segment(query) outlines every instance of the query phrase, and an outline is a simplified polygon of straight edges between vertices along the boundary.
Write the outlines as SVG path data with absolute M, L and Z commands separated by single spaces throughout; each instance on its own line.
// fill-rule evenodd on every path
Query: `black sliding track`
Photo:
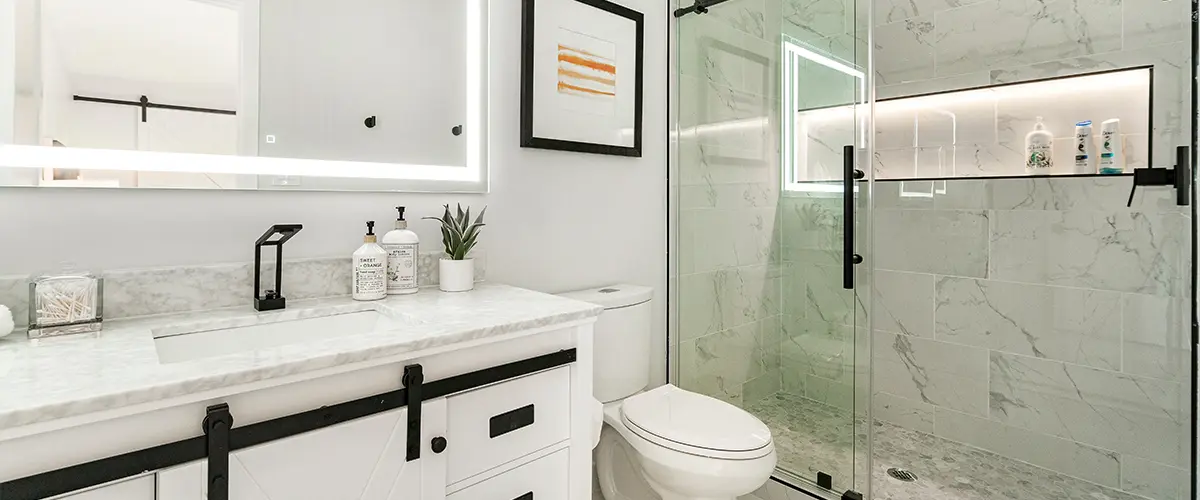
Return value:
M 149 472 L 205 459 L 220 461 L 227 453 L 339 424 L 376 414 L 406 407 L 419 407 L 419 402 L 438 398 L 576 362 L 577 352 L 573 348 L 426 383 L 412 377 L 412 372 L 420 373 L 420 365 L 408 365 L 405 370 L 409 375 L 405 388 L 240 427 L 229 427 L 233 421 L 225 404 L 209 407 L 209 420 L 205 425 L 205 434 L 191 438 L 0 483 L 0 500 L 38 500 L 97 486 Z M 419 394 L 419 401 L 409 401 L 410 388 L 414 395 Z M 410 443 L 422 439 L 419 434 L 408 436 Z M 214 485 L 210 483 L 210 498 L 218 498 L 212 496 Z M 209 432 L 209 423 L 213 424 L 215 432 Z M 210 450 L 216 451 L 215 457 L 210 455 Z M 226 477 L 222 486 L 228 486 Z M 224 427 L 215 424 L 225 422 Z
M 709 8 L 720 4 L 730 0 L 695 0 L 695 3 L 690 7 L 676 9 L 674 12 L 674 17 L 679 18 L 691 13 L 703 14 L 708 12 L 708 8 Z

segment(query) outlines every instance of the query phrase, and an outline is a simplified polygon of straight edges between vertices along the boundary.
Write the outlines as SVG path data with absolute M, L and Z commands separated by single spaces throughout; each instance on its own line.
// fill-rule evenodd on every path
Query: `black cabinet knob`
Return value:
M 448 443 L 444 437 L 439 436 L 432 439 L 431 443 L 431 447 L 433 452 L 439 454 L 443 452 L 446 448 Z

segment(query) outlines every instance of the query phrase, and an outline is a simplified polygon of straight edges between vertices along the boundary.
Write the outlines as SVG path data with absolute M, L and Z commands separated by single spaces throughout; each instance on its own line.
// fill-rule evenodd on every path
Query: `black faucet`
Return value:
M 277 224 L 268 229 L 255 243 L 254 276 L 254 306 L 257 311 L 267 311 L 284 309 L 286 305 L 285 299 L 282 294 L 282 245 L 302 229 L 302 224 Z M 263 246 L 276 246 L 275 287 L 260 294 L 261 252 Z M 270 239 L 277 234 L 281 237 L 273 240 Z

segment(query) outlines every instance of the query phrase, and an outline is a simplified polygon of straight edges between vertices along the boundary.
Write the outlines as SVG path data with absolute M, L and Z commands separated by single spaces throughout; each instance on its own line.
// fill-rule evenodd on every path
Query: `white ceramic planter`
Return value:
M 442 291 L 449 292 L 460 292 L 472 290 L 474 286 L 474 260 L 469 258 L 462 260 L 454 260 L 442 258 L 439 262 L 439 286 Z

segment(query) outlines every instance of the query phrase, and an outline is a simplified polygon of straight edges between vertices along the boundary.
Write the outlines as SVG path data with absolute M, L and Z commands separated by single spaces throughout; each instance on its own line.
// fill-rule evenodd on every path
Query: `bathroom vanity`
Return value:
M 75 500 L 321 499 L 466 500 L 586 499 L 591 497 L 591 456 L 594 410 L 592 395 L 592 326 L 601 310 L 598 306 L 501 285 L 483 285 L 472 293 L 448 294 L 431 290 L 371 303 L 356 303 L 346 298 L 296 302 L 283 311 L 256 314 L 250 307 L 110 322 L 99 337 L 66 339 L 34 345 L 23 340 L 0 342 L 0 500 L 65 497 Z

